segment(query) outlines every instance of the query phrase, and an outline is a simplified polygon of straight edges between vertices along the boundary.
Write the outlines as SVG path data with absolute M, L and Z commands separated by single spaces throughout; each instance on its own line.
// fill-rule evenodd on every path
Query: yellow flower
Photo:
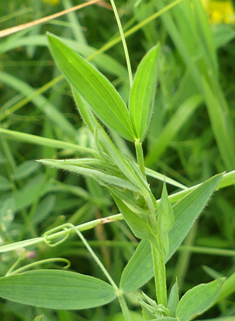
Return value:
M 61 0 L 43 0 L 43 2 L 53 5 L 58 5 L 60 1 Z
M 229 0 L 225 1 L 207 0 L 202 0 L 203 5 L 207 13 L 212 24 L 229 23 L 235 23 L 235 14 L 232 2 Z

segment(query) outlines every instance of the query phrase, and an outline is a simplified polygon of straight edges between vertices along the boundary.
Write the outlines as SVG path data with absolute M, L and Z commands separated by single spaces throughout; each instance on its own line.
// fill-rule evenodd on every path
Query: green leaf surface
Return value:
M 149 126 L 150 121 L 153 110 L 153 106 L 155 95 L 158 72 L 160 46 L 158 45 L 149 50 L 140 63 L 137 70 L 131 90 L 130 97 L 129 105 L 131 120 L 137 136 L 136 138 L 143 141 Z
M 86 309 L 104 305 L 114 300 L 117 296 L 113 287 L 107 283 L 93 277 L 67 271 L 53 270 L 39 270 L 35 271 L 30 271 L 18 275 L 0 278 L 0 297 L 23 304 L 31 305 L 39 307 L 63 310 L 69 310 Z
M 209 309 L 215 301 L 217 297 L 221 287 L 224 279 L 218 279 L 206 284 L 201 284 L 191 289 L 184 294 L 180 301 L 176 311 L 176 317 L 181 321 L 188 321 L 196 317 Z
M 206 205 L 222 178 L 224 174 L 220 174 L 213 177 L 206 181 L 195 190 L 175 204 L 173 208 L 175 217 L 175 223 L 173 227 L 169 233 L 169 254 L 167 260 L 173 255 L 187 235 L 191 227 Z
M 62 41 L 58 38 L 48 33 L 48 39 L 51 52 L 58 66 L 71 86 L 81 95 L 82 95 L 89 104 L 94 112 L 101 120 L 105 125 L 119 133 L 123 137 L 131 141 L 133 141 L 135 137 L 130 118 L 129 113 L 125 104 L 116 90 L 112 85 L 97 69 L 75 52 Z
M 169 252 L 165 262 L 167 262 L 178 248 L 188 233 L 193 224 L 207 203 L 220 181 L 223 175 L 221 174 L 213 177 L 205 182 L 196 189 L 176 203 L 173 208 L 175 219 L 174 227 L 169 231 Z M 137 290 L 139 288 L 145 284 L 153 275 L 153 267 L 151 253 L 151 248 L 149 242 L 145 240 L 141 241 L 134 254 L 124 269 L 121 277 L 120 286 L 125 293 Z

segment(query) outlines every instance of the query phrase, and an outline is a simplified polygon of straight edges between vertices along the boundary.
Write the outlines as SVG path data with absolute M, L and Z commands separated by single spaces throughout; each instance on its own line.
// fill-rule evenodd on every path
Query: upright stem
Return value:
M 166 273 L 164 255 L 160 237 L 159 232 L 156 236 L 156 244 L 151 243 L 152 256 L 154 267 L 155 289 L 156 287 L 157 304 L 161 304 L 165 307 L 167 307 L 167 294 L 166 277 Z
M 136 140 L 135 143 L 136 155 L 138 164 L 141 171 L 145 178 L 146 178 L 145 168 L 144 159 L 143 151 L 142 146 L 142 142 L 138 140 Z
M 132 87 L 133 79 L 131 67 L 130 59 L 126 42 L 123 30 L 121 23 L 116 6 L 114 0 L 110 0 L 117 23 L 119 30 L 123 46 L 125 56 L 127 65 L 128 74 L 129 76 L 130 88 Z

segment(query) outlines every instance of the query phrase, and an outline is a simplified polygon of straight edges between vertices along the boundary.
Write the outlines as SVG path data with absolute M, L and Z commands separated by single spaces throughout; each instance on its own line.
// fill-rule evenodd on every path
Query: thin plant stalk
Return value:
M 129 54 L 125 38 L 123 30 L 119 16 L 114 0 L 110 0 L 111 4 L 113 8 L 114 13 L 117 23 L 119 29 L 120 35 L 122 42 L 125 55 L 127 66 L 128 73 L 129 77 L 130 87 L 132 87 L 133 79 L 131 66 Z

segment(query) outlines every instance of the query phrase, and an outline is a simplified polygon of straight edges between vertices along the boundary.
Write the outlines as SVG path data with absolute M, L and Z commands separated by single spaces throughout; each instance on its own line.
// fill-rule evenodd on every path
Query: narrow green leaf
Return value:
M 169 233 L 169 252 L 167 260 L 173 255 L 180 245 L 188 233 L 197 218 L 203 210 L 222 178 L 224 174 L 220 174 L 213 177 L 206 181 L 196 189 L 185 197 L 175 204 L 173 208 L 175 217 L 175 223 L 173 227 Z
M 218 98 L 210 87 L 208 83 L 204 77 L 202 81 L 203 86 L 209 115 L 214 135 L 216 140 L 222 157 L 225 164 L 228 169 L 234 169 L 235 159 L 235 151 L 233 137 L 228 112 L 224 110 Z
M 114 300 L 117 296 L 113 287 L 105 282 L 93 277 L 67 271 L 53 270 L 38 270 L 36 271 L 30 271 L 18 275 L 0 278 L 0 295 L 2 298 L 23 304 L 31 305 L 39 307 L 63 310 L 85 309 L 104 305 Z
M 173 227 L 169 233 L 169 253 L 166 258 L 166 262 L 168 261 L 178 248 L 188 233 L 193 224 L 207 203 L 220 181 L 223 175 L 221 174 L 213 177 L 205 182 L 183 198 L 179 202 L 174 205 L 173 209 L 175 217 L 175 222 Z M 153 275 L 153 267 L 151 253 L 151 248 L 149 242 L 145 240 L 141 241 L 134 254 L 124 269 L 121 277 L 120 286 L 125 293 L 137 290 L 139 288 L 145 284 Z
M 58 38 L 48 33 L 48 38 L 50 50 L 59 68 L 73 88 L 81 95 L 82 95 L 89 104 L 96 115 L 100 118 L 102 122 L 128 140 L 133 141 L 135 137 L 127 107 L 116 90 L 112 85 L 97 69 L 75 52 L 62 41 Z
M 206 284 L 201 284 L 191 289 L 184 294 L 180 301 L 176 311 L 176 317 L 181 321 L 188 321 L 196 317 L 209 309 L 215 301 L 217 297 L 223 282 L 224 282 L 224 279 L 218 279 Z
M 131 120 L 134 127 L 137 138 L 141 141 L 143 141 L 149 126 L 150 121 L 153 109 L 153 105 L 155 96 L 156 86 L 158 74 L 159 54 L 160 50 L 160 46 L 158 45 L 149 50 L 140 63 L 137 70 L 134 80 L 130 95 L 129 107 L 130 111 Z

